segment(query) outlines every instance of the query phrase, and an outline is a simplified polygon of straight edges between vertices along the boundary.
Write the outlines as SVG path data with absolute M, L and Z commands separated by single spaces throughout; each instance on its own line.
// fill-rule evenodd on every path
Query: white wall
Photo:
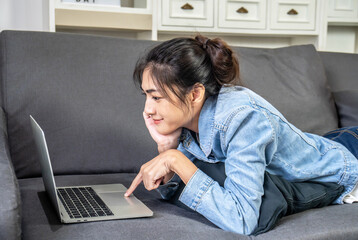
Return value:
M 49 11 L 48 8 L 48 0 L 0 0 L 0 31 L 5 30 L 23 30 L 44 31 L 49 31 L 48 16 Z

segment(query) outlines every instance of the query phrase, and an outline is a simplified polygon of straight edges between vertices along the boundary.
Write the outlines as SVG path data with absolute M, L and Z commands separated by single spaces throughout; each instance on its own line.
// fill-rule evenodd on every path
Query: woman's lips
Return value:
M 162 119 L 153 119 L 154 123 L 155 124 L 159 124 L 160 123 Z

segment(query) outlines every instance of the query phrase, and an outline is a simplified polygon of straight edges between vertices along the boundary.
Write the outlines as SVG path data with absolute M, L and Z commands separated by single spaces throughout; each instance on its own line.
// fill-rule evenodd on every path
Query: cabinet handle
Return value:
M 289 15 L 298 15 L 298 13 L 295 9 L 292 9 L 286 13 Z
M 186 10 L 192 10 L 195 8 L 193 6 L 188 3 L 187 3 L 181 7 L 181 9 Z
M 240 8 L 235 12 L 246 14 L 248 13 L 248 10 L 246 8 L 242 7 Z

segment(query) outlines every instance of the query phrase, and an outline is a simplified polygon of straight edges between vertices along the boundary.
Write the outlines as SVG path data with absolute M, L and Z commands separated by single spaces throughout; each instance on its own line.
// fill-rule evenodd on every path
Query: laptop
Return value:
M 147 217 L 153 216 L 153 212 L 132 194 L 130 197 L 124 197 L 127 188 L 120 184 L 91 185 L 81 186 L 76 186 L 56 187 L 48 150 L 44 132 L 34 118 L 30 115 L 32 130 L 39 155 L 43 181 L 47 192 L 53 204 L 62 223 L 73 223 L 93 221 L 97 221 L 132 218 Z

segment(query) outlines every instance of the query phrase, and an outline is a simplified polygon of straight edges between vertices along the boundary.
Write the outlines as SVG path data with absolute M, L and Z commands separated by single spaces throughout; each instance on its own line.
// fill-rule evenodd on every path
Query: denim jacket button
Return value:
M 186 146 L 189 147 L 191 143 L 191 139 L 190 139 L 186 142 Z

